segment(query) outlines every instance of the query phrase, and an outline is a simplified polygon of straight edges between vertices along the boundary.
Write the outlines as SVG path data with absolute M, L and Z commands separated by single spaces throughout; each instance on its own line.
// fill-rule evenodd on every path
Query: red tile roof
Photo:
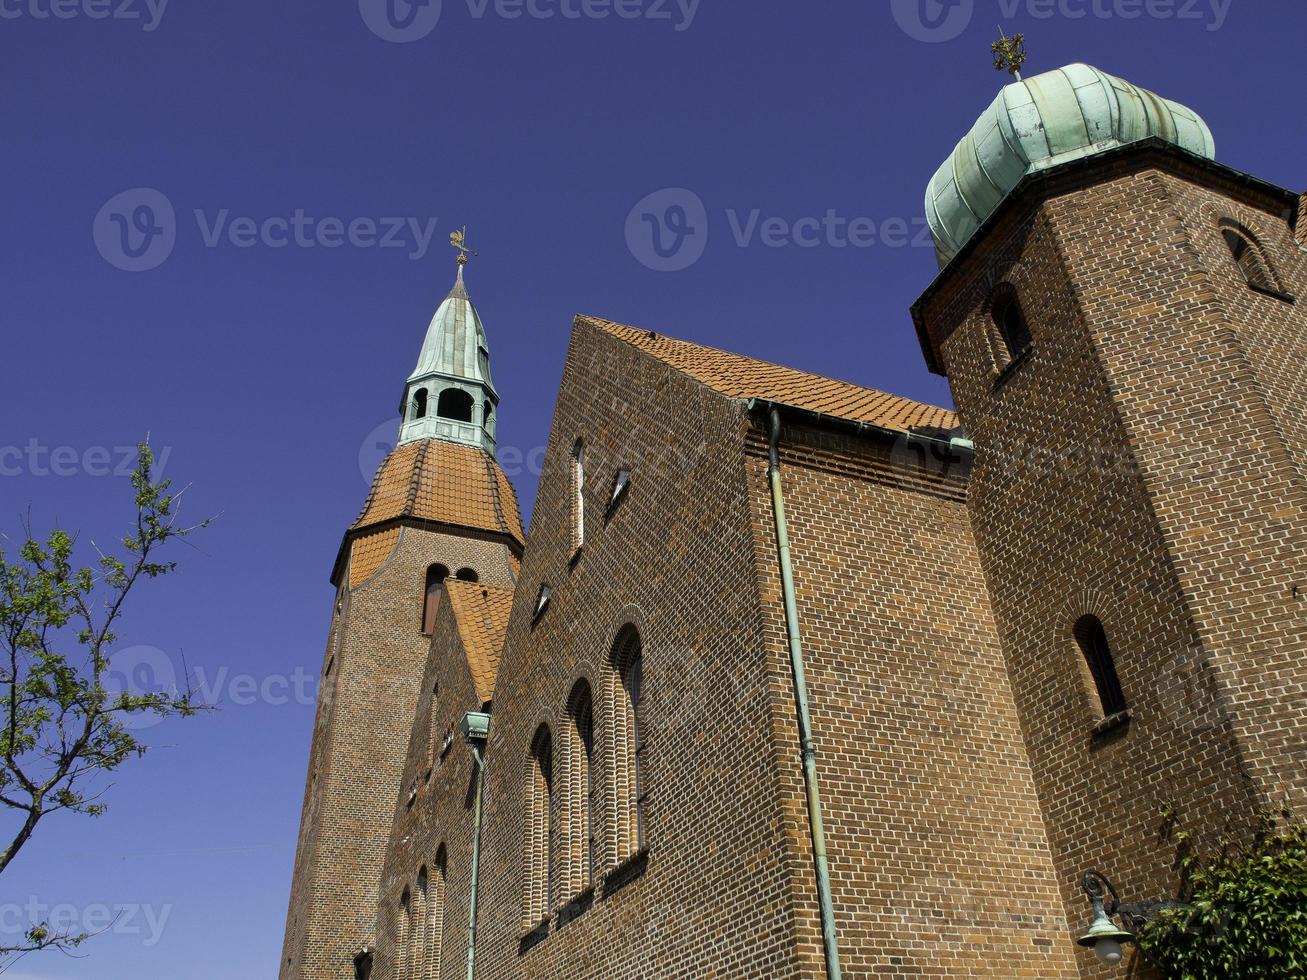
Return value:
M 361 514 L 351 527 L 353 531 L 401 517 L 410 517 L 511 535 L 520 545 L 525 541 L 517 499 L 513 487 L 494 459 L 482 449 L 433 439 L 426 439 L 398 446 L 383 462 L 379 468 Z
M 445 579 L 445 586 L 449 599 L 448 607 L 453 614 L 479 697 L 484 702 L 492 700 L 499 663 L 505 642 L 507 626 L 513 598 L 513 590 L 453 579 Z
M 577 321 L 587 323 L 655 357 L 723 395 L 740 399 L 761 399 L 897 431 L 957 429 L 959 423 L 954 412 L 885 392 L 665 336 L 650 330 L 619 324 L 593 316 L 578 316 Z

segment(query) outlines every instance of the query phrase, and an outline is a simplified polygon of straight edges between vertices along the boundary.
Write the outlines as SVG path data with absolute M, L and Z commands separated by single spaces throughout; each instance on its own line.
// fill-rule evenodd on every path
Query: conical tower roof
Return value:
M 494 452 L 498 395 L 491 380 L 487 334 L 479 315 L 468 294 L 464 278 L 465 257 L 460 254 L 456 280 L 430 321 L 414 370 L 407 380 L 401 408 L 402 418 L 398 442 L 400 446 L 424 439 L 441 439 Z

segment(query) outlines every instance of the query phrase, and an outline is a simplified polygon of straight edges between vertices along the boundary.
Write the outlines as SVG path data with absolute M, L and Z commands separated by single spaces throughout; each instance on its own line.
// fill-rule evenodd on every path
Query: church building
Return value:
M 925 203 L 941 271 L 910 311 L 928 369 L 949 379 L 956 412 L 594 316 L 575 317 L 529 532 L 494 450 L 498 404 L 487 333 L 459 269 L 403 389 L 398 440 L 342 541 L 331 577 L 336 596 L 322 672 L 280 973 L 282 980 L 615 980 L 619 978 L 1154 977 L 1123 929 L 1087 935 L 1094 870 L 1132 904 L 1177 897 L 1176 831 L 1203 848 L 1270 808 L 1307 806 L 1307 198 L 1216 162 L 1212 133 L 1191 109 L 1080 63 L 1005 85 L 929 183 Z

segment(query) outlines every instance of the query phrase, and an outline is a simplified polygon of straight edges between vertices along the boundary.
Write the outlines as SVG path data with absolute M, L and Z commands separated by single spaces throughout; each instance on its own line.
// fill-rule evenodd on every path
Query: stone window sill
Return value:
M 1129 708 L 1100 719 L 1093 727 L 1091 735 L 1094 739 L 1098 739 L 1127 726 L 1131 717 L 1131 712 Z
M 642 875 L 648 865 L 649 851 L 648 847 L 643 847 L 621 861 L 616 865 L 605 872 L 602 878 L 602 886 L 605 897 L 623 887 Z
M 1290 294 L 1271 288 L 1252 283 L 1247 283 L 1250 289 L 1256 292 L 1292 305 L 1296 303 L 1295 297 Z
M 1028 345 L 996 373 L 993 382 L 993 391 L 996 393 L 1001 390 L 1020 369 L 1027 362 L 1032 358 L 1034 350 L 1033 345 Z

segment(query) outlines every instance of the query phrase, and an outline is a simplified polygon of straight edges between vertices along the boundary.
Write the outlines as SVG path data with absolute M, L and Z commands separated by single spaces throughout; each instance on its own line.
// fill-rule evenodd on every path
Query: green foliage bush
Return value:
M 1141 950 L 1175 980 L 1227 980 L 1231 978 L 1307 978 L 1307 825 L 1290 823 L 1286 812 L 1279 821 L 1268 817 L 1249 845 L 1228 844 L 1217 856 L 1205 861 L 1187 858 L 1189 907 L 1162 911 L 1140 928 L 1138 939 Z

